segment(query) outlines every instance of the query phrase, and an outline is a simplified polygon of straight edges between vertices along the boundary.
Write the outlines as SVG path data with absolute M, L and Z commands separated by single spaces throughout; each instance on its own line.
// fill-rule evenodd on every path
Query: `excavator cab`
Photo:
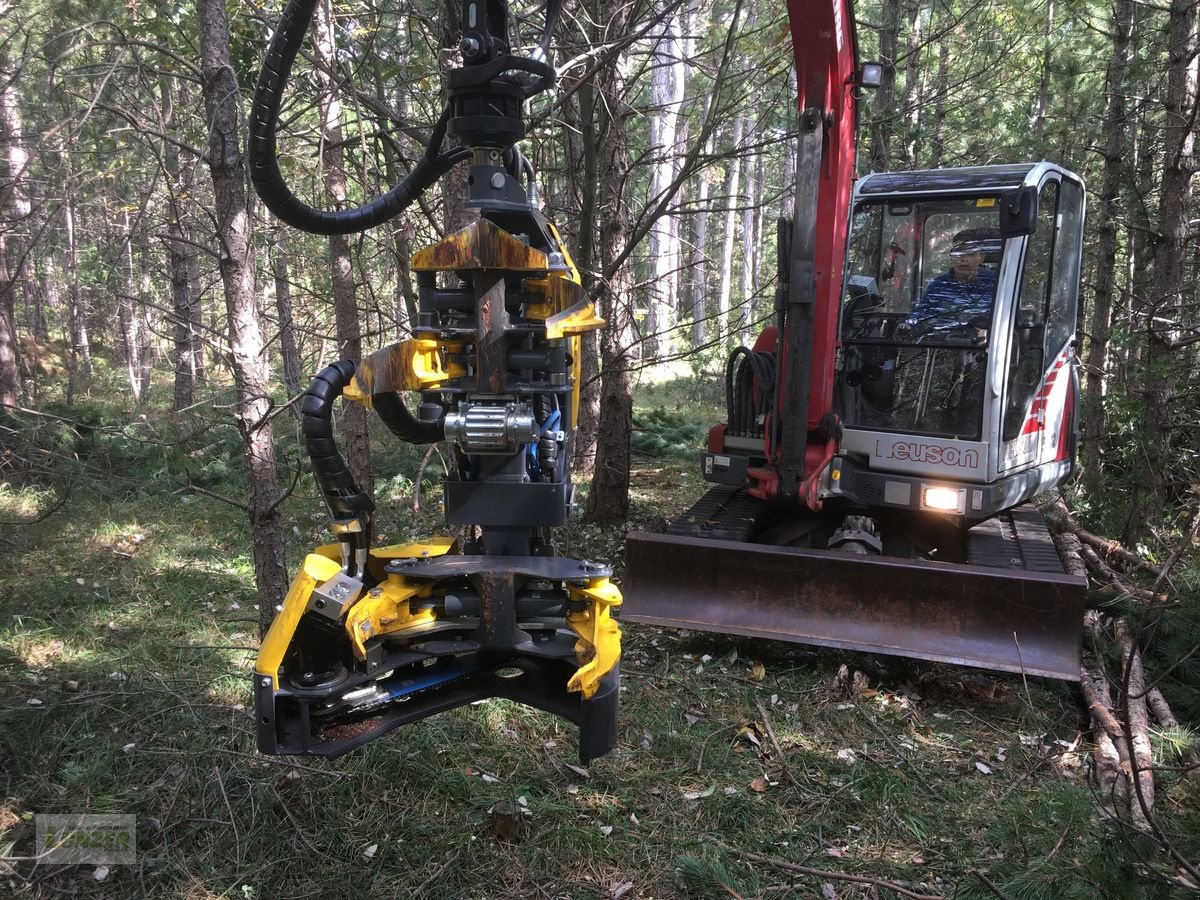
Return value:
M 862 178 L 855 193 L 841 310 L 835 404 L 843 432 L 824 497 L 869 505 L 878 493 L 884 506 L 949 513 L 974 523 L 1001 513 L 1062 482 L 1072 472 L 1076 427 L 1077 380 L 1074 353 L 1084 205 L 1084 187 L 1077 177 L 1050 162 L 1034 164 L 878 175 Z
M 779 316 L 751 348 L 737 348 L 727 368 L 727 419 L 712 429 L 700 464 L 713 489 L 668 525 L 666 534 L 631 533 L 626 540 L 625 620 L 907 656 L 1077 681 L 1084 580 L 1066 575 L 1043 519 L 1029 500 L 1066 480 L 1073 468 L 1078 387 L 1074 351 L 1084 210 L 1084 186 L 1077 176 L 1050 162 L 868 175 L 858 181 L 846 204 L 849 221 L 841 279 L 796 284 L 821 249 L 806 242 L 803 197 L 794 220 L 781 222 Z

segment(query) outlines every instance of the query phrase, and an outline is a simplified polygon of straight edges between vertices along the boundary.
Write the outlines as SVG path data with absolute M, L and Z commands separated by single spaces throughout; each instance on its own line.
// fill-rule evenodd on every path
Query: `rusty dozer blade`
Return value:
M 1078 682 L 1085 579 L 1066 575 L 802 549 L 651 533 L 632 533 L 627 536 L 623 620 L 924 659 Z

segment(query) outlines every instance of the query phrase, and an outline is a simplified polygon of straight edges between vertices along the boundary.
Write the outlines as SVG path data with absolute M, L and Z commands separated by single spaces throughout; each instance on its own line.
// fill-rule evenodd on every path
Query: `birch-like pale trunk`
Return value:
M 9 54 L 10 41 L 0 39 L 0 145 L 3 149 L 3 176 L 0 180 L 0 216 L 7 220 L 0 229 L 0 409 L 17 406 L 20 393 L 18 334 L 16 329 L 15 300 L 18 291 L 29 297 L 31 270 L 27 258 L 27 236 L 31 207 L 26 183 L 29 158 L 23 134 L 21 115 L 17 93 L 18 73 Z M 11 3 L 0 0 L 0 21 L 11 13 Z
M 75 208 L 68 189 L 67 199 L 63 206 L 66 241 L 66 268 L 69 292 L 69 327 L 71 347 L 71 377 L 68 392 L 72 396 L 90 381 L 92 374 L 92 365 L 90 349 L 88 308 L 81 291 L 78 269 L 78 243 L 75 222 Z
M 677 127 L 685 83 L 678 62 L 682 57 L 678 15 L 674 8 L 660 2 L 656 6 L 655 15 L 661 17 L 661 27 L 651 55 L 651 114 L 650 131 L 651 151 L 654 155 L 651 177 L 650 206 L 659 204 L 670 190 L 678 171 L 677 150 Z M 677 235 L 672 226 L 673 215 L 668 211 L 651 225 L 649 247 L 652 274 L 649 289 L 646 350 L 647 357 L 672 353 L 675 319 L 678 243 Z
M 710 173 L 709 168 L 701 168 L 694 178 L 695 188 L 692 247 L 690 252 L 689 267 L 691 279 L 691 342 L 693 347 L 700 347 L 706 342 L 709 329 L 708 309 L 709 289 L 709 256 L 708 252 Z M 711 157 L 714 147 L 715 129 L 707 137 L 704 149 L 705 158 Z
M 741 150 L 745 126 L 745 116 L 739 115 L 734 122 L 732 130 L 732 150 L 726 164 L 726 172 L 723 190 L 725 206 L 722 259 L 719 280 L 717 311 L 718 336 L 721 341 L 728 341 L 730 333 L 730 321 L 733 278 L 733 261 L 736 236 L 738 203 L 742 162 Z

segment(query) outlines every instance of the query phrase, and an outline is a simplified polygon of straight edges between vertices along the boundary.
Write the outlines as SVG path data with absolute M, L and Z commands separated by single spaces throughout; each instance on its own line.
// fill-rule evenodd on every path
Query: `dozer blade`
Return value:
M 662 534 L 632 533 L 627 537 L 623 620 L 932 660 L 961 665 L 1078 681 L 1085 582 L 1083 578 L 1056 574 L 792 548 Z

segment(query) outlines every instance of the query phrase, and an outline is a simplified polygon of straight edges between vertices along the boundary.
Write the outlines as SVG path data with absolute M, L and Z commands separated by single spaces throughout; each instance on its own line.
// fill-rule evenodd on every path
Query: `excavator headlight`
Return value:
M 866 62 L 861 65 L 859 76 L 859 85 L 862 87 L 873 88 L 877 88 L 881 85 L 883 78 L 883 67 L 881 63 L 875 62 Z
M 961 489 L 939 486 L 923 486 L 921 508 L 938 511 L 963 513 L 965 509 L 965 491 Z

